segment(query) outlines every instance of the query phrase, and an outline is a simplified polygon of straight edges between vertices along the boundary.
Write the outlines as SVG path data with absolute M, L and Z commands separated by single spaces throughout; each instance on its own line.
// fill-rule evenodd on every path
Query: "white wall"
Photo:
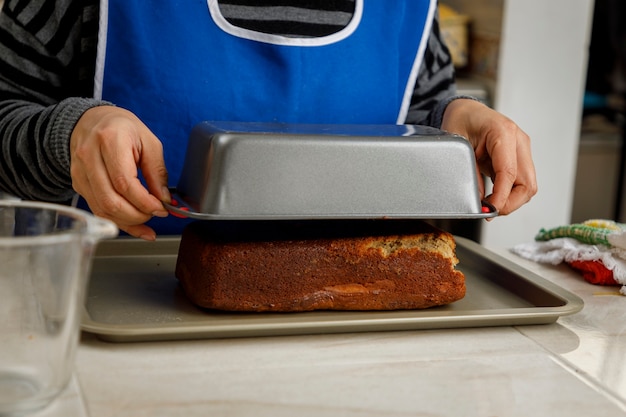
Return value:
M 571 214 L 583 95 L 587 64 L 588 48 L 593 10 L 593 0 L 505 0 L 496 90 L 493 104 L 496 109 L 516 121 L 531 138 L 538 179 L 539 191 L 532 201 L 511 215 L 499 217 L 483 226 L 481 243 L 489 247 L 510 247 L 516 244 L 532 240 L 539 228 L 556 226 L 569 223 Z

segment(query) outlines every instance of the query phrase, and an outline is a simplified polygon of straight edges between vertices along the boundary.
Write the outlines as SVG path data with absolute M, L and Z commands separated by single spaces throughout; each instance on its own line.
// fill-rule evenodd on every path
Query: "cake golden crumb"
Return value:
M 182 234 L 176 268 L 176 274 L 188 298 L 195 304 L 203 308 L 230 311 L 263 312 L 298 312 L 316 310 L 383 310 L 420 309 L 452 303 L 464 297 L 466 289 L 464 274 L 457 269 L 456 245 L 452 235 L 421 222 L 404 222 L 388 220 L 372 221 L 355 221 L 346 222 L 332 221 L 196 222 L 189 225 Z

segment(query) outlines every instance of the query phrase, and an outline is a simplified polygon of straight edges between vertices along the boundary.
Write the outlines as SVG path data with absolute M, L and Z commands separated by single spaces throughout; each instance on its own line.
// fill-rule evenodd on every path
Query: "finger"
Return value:
M 167 203 L 171 203 L 171 196 L 168 187 L 168 173 L 165 164 L 163 154 L 163 148 L 161 142 L 153 135 L 153 140 L 147 141 L 144 145 L 139 165 L 146 182 L 149 192 L 155 196 L 159 200 Z
M 142 223 L 148 220 L 151 216 L 139 211 L 123 197 L 117 193 L 113 186 L 101 152 L 93 152 L 92 148 L 88 146 L 76 148 L 74 162 L 71 169 L 76 191 L 84 197 L 95 214 L 113 221 L 119 226 Z
M 156 232 L 151 228 L 143 224 L 136 225 L 130 226 L 120 227 L 120 229 L 132 236 L 143 239 L 143 240 L 152 241 L 156 240 Z
M 128 220 L 128 214 L 123 214 L 120 216 L 111 214 L 110 203 L 103 203 L 99 198 L 89 191 L 92 187 L 88 187 L 86 191 L 82 195 L 88 203 L 89 207 L 94 214 L 100 217 L 106 218 L 116 223 L 117 226 L 122 230 L 128 233 L 129 235 L 151 241 L 156 239 L 156 234 L 153 229 L 142 224 L 149 219 L 149 216 L 142 215 L 140 214 L 136 221 L 140 224 L 127 224 Z M 124 212 L 121 209 L 119 213 Z
M 104 217 L 113 221 L 120 227 L 144 223 L 153 216 L 140 211 L 125 198 L 116 192 L 107 173 L 103 160 L 95 160 L 90 169 L 86 171 L 86 179 L 88 184 L 83 193 L 83 194 L 94 214 Z
M 71 168 L 72 180 L 72 186 L 77 193 L 84 197 L 93 213 L 97 215 L 114 221 L 118 226 L 129 224 L 129 219 L 137 223 L 148 217 L 134 210 L 131 206 L 125 207 L 124 201 L 114 190 L 107 174 L 105 166 L 101 156 L 98 152 L 94 152 L 90 146 L 83 146 L 77 147 L 73 156 Z
M 514 186 L 510 194 L 509 198 L 504 206 L 501 211 L 501 215 L 506 215 L 518 209 L 525 204 L 529 202 L 531 197 L 530 188 L 526 185 L 519 184 Z
M 516 210 L 530 201 L 533 196 L 537 193 L 537 183 L 535 170 L 530 150 L 530 146 L 521 145 L 518 150 L 518 173 L 515 183 L 507 201 L 503 209 L 503 214 L 508 214 Z
M 492 183 L 493 181 L 492 193 L 488 201 L 501 213 L 509 197 L 517 176 L 517 163 L 514 151 L 512 156 L 503 145 L 496 145 L 491 155 L 493 166 Z
M 150 194 L 138 178 L 137 161 L 140 160 L 143 150 L 141 145 L 138 146 L 134 144 L 131 148 L 134 152 L 128 152 L 127 147 L 122 147 L 118 146 L 116 141 L 105 142 L 102 146 L 102 158 L 110 180 L 111 186 L 115 193 L 110 199 L 116 203 L 119 197 L 127 201 L 136 211 L 149 216 L 157 215 L 162 216 L 166 216 L 167 214 L 158 198 Z M 127 205 L 122 202 L 123 207 Z
M 532 168 L 532 161 L 530 153 L 530 138 L 515 123 L 508 119 L 499 122 L 497 131 L 490 132 L 496 140 L 487 140 L 488 152 L 492 164 L 493 192 L 490 198 L 490 202 L 501 212 L 506 212 L 505 207 L 513 188 L 516 184 L 520 184 L 518 177 L 521 173 L 517 170 L 526 170 L 529 163 Z
M 537 185 L 536 174 L 532 158 L 530 146 L 530 141 L 529 137 L 523 133 L 518 137 L 517 158 L 517 171 L 513 186 L 505 203 L 500 210 L 503 215 L 511 213 L 530 201 L 530 200 L 537 192 Z

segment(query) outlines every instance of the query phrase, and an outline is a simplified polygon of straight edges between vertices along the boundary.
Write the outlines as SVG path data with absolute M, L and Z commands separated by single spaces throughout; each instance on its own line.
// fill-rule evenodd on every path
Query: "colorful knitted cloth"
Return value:
M 587 282 L 597 285 L 622 285 L 620 292 L 626 296 L 626 224 L 618 223 L 610 220 L 592 219 L 581 223 L 566 225 L 548 229 L 541 229 L 535 237 L 535 242 L 515 246 L 511 251 L 520 256 L 537 262 L 553 264 L 565 263 L 580 273 Z
M 608 246 L 612 245 L 608 239 L 609 235 L 626 232 L 626 225 L 609 220 L 593 219 L 581 223 L 562 226 L 550 229 L 541 229 L 539 233 L 535 236 L 535 241 L 546 241 L 551 239 L 568 237 L 573 238 L 583 243 L 594 245 L 601 244 Z
M 620 285 L 614 278 L 613 271 L 608 269 L 601 261 L 590 260 L 588 261 L 572 261 L 568 262 L 568 265 L 581 273 L 584 279 L 591 284 L 600 285 Z

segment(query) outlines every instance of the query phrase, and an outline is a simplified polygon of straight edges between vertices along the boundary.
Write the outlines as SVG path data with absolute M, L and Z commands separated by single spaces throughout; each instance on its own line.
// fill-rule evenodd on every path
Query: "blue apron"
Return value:
M 436 6 L 436 0 L 357 0 L 353 20 L 341 32 L 318 38 L 292 38 L 256 32 L 233 26 L 220 14 L 217 0 L 173 0 L 158 2 L 139 0 L 101 0 L 100 40 L 107 40 L 100 44 L 96 79 L 95 96 L 112 102 L 135 113 L 163 142 L 170 186 L 177 184 L 182 167 L 188 134 L 194 125 L 205 120 L 301 123 L 392 124 L 404 122 Z M 157 219 L 153 225 L 159 234 L 179 234 L 183 223 L 178 218 L 165 222 Z

